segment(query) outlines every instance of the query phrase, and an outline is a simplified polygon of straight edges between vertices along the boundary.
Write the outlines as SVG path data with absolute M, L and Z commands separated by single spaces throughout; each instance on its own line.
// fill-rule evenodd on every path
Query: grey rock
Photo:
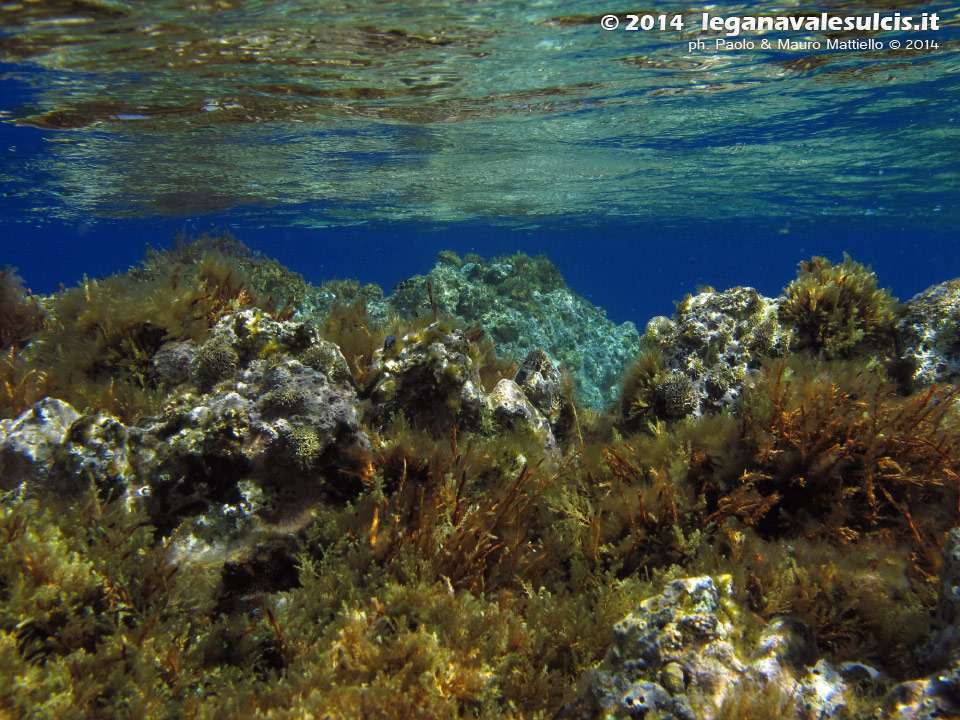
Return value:
M 185 385 L 169 397 L 161 416 L 143 427 L 143 442 L 154 449 L 153 467 L 148 487 L 140 489 L 140 499 L 162 534 L 182 525 L 176 546 L 181 558 L 220 557 L 226 547 L 248 547 L 262 523 L 296 526 L 314 504 L 322 500 L 340 501 L 354 496 L 363 488 L 359 477 L 338 470 L 353 466 L 371 447 L 360 423 L 357 394 L 345 360 L 335 346 L 318 338 L 311 324 L 278 321 L 253 310 L 226 316 L 216 326 L 213 336 L 200 350 L 215 342 L 236 361 L 236 367 L 215 381 L 199 384 L 199 393 Z M 310 366 L 292 358 L 291 354 L 311 362 Z
M 884 720 L 936 720 L 960 717 L 960 661 L 954 661 L 940 672 L 923 679 L 900 683 L 892 688 L 884 699 Z
M 647 681 L 639 681 L 632 684 L 620 699 L 620 705 L 633 715 L 638 714 L 643 717 L 650 713 L 667 708 L 670 704 L 670 694 L 658 684 Z
M 846 710 L 849 704 L 846 696 L 848 688 L 842 676 L 825 660 L 821 658 L 807 674 L 800 677 L 795 687 L 795 697 L 799 704 L 801 716 L 816 718 L 842 718 L 846 716 Z
M 876 669 L 864 663 L 852 661 L 848 661 L 840 664 L 837 669 L 844 681 L 850 685 L 857 688 L 863 695 L 871 695 L 883 690 L 887 683 L 887 679 L 885 675 Z
M 659 351 L 671 373 L 668 380 L 658 387 L 658 406 L 667 419 L 675 419 L 689 415 L 695 416 L 734 406 L 741 395 L 744 380 L 750 367 L 761 358 L 780 354 L 786 346 L 788 335 L 781 329 L 777 316 L 779 300 L 763 297 L 752 288 L 737 287 L 721 292 L 709 291 L 685 298 L 679 305 L 673 318 L 657 317 L 650 320 L 641 339 L 642 348 Z
M 757 618 L 737 605 L 729 576 L 688 578 L 672 581 L 661 594 L 642 600 L 637 610 L 615 625 L 613 641 L 601 666 L 592 672 L 578 717 L 608 720 L 636 717 L 713 720 L 725 701 L 741 693 L 756 693 L 768 688 L 793 701 L 797 718 L 844 718 L 851 689 L 837 671 L 825 660 L 816 660 L 816 650 L 811 631 L 797 620 L 778 618 L 764 627 L 755 646 L 743 647 L 743 638 L 756 635 Z
M 446 329 L 442 323 L 435 322 L 422 330 L 405 334 L 391 348 L 379 348 L 375 351 L 371 371 L 376 378 L 366 392 L 373 402 L 374 421 L 384 426 L 394 415 L 402 414 L 417 427 L 449 427 L 455 424 L 470 424 L 477 421 L 481 407 L 482 385 L 477 368 L 471 356 L 470 342 L 460 329 Z
M 530 352 L 519 366 L 514 377 L 514 382 L 519 386 L 530 401 L 547 419 L 552 426 L 556 424 L 559 418 L 563 402 L 561 390 L 561 378 L 547 354 L 539 349 Z
M 104 495 L 111 494 L 122 496 L 136 493 L 148 483 L 154 457 L 151 443 L 145 443 L 141 429 L 128 427 L 111 415 L 100 413 L 81 417 L 71 424 L 55 465 L 57 486 L 69 494 L 73 494 L 93 485 Z
M 639 335 L 633 323 L 613 324 L 604 312 L 567 288 L 555 267 L 548 264 L 537 266 L 549 276 L 530 278 L 522 266 L 501 261 L 454 263 L 441 261 L 425 276 L 417 276 L 402 283 L 402 289 L 385 300 L 387 310 L 409 316 L 415 313 L 423 316 L 432 312 L 427 291 L 427 282 L 432 285 L 434 298 L 440 311 L 452 314 L 467 325 L 480 325 L 494 341 L 498 352 L 505 357 L 523 357 L 539 347 L 571 376 L 579 403 L 600 410 L 616 398 L 624 366 L 639 350 Z
M 942 554 L 942 563 L 939 578 L 940 585 L 938 595 L 937 626 L 930 638 L 917 652 L 917 658 L 921 665 L 927 668 L 937 668 L 949 663 L 952 658 L 960 656 L 960 528 L 954 528 L 948 533 Z
M 70 426 L 80 415 L 73 407 L 64 401 L 52 398 L 45 398 L 32 406 L 15 419 L 0 421 L 0 489 L 11 489 L 25 483 L 36 486 L 50 479 L 55 455 L 62 443 Z
M 806 624 L 794 618 L 782 616 L 774 618 L 766 625 L 761 633 L 758 643 L 758 651 L 765 656 L 773 655 L 781 662 L 790 664 L 794 668 L 800 669 L 813 665 L 817 660 L 817 648 L 814 634 Z
M 117 418 L 105 413 L 82 415 L 66 402 L 46 397 L 14 420 L 0 421 L 0 475 L 5 490 L 21 485 L 26 493 L 51 492 L 68 497 L 74 497 L 94 487 L 105 497 L 109 494 L 119 498 L 135 492 L 147 482 L 152 467 L 153 453 L 148 443 L 144 444 L 142 430 L 125 426 Z
M 903 359 L 912 366 L 912 379 L 920 383 L 949 382 L 956 383 L 960 378 L 960 278 L 936 285 L 915 296 L 903 305 L 903 313 L 897 327 L 903 347 Z
M 199 348 L 195 343 L 189 341 L 169 342 L 163 345 L 154 355 L 151 361 L 160 380 L 171 386 L 181 384 L 188 381 L 191 377 Z
M 546 449 L 552 449 L 555 445 L 555 439 L 550 425 L 546 418 L 530 401 L 516 382 L 508 379 L 501 379 L 486 399 L 486 401 L 495 421 L 502 427 L 509 428 L 520 426 L 525 426 L 543 440 Z

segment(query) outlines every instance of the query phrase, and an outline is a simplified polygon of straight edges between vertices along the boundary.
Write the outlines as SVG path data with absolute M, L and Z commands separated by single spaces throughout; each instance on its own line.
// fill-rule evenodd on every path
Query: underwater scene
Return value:
M 0 718 L 114 719 L 917 720 L 960 718 L 960 5 L 884 0 L 718 2 L 590 0 L 4 0 L 0 11 Z

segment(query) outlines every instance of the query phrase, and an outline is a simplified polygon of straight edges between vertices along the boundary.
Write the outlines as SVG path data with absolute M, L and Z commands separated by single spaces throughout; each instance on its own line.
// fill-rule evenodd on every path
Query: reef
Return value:
M 705 289 L 680 301 L 673 318 L 653 318 L 641 339 L 613 326 L 572 295 L 548 260 L 523 256 L 491 261 L 445 253 L 428 275 L 401 282 L 386 301 L 378 288 L 340 280 L 316 289 L 280 266 L 256 259 L 225 235 L 153 253 L 137 269 L 36 298 L 10 273 L 0 446 L 0 705 L 11 717 L 118 718 L 625 718 L 705 720 L 821 717 L 901 720 L 957 715 L 960 662 L 960 420 L 950 361 L 956 325 L 947 283 L 897 307 L 863 265 L 812 259 L 779 298 L 764 298 L 751 288 Z M 573 309 L 599 324 L 592 335 L 582 317 L 563 338 L 590 344 L 578 369 L 567 363 L 572 347 L 538 346 L 531 316 L 557 330 Z M 590 387 L 577 372 L 604 364 L 602 379 Z
M 481 326 L 493 341 L 500 357 L 524 358 L 531 351 L 540 349 L 573 380 L 579 401 L 584 406 L 600 410 L 615 399 L 623 366 L 637 353 L 639 336 L 633 323 L 628 322 L 618 326 L 607 319 L 604 311 L 578 296 L 568 288 L 556 266 L 543 256 L 530 257 L 522 253 L 488 260 L 474 254 L 461 258 L 451 252 L 443 252 L 430 272 L 400 282 L 386 302 L 387 310 L 404 315 L 432 313 L 431 296 L 440 312 L 449 313 L 466 326 Z
M 960 375 L 960 281 L 952 280 L 932 287 L 914 297 L 905 304 L 897 326 L 903 347 L 903 358 L 911 380 L 923 384 L 938 382 L 955 383 Z
M 662 593 L 643 600 L 636 610 L 615 625 L 613 642 L 599 668 L 591 672 L 589 689 L 580 717 L 630 718 L 647 717 L 712 720 L 716 718 L 795 717 L 846 718 L 854 688 L 845 678 L 855 678 L 864 667 L 850 662 L 839 671 L 819 657 L 813 632 L 801 622 L 784 616 L 764 623 L 737 604 L 731 577 L 702 576 L 672 580 Z
M 748 372 L 764 358 L 782 354 L 788 342 L 787 331 L 778 320 L 779 301 L 763 297 L 752 288 L 737 287 L 723 292 L 707 289 L 686 297 L 678 304 L 674 318 L 656 317 L 649 321 L 640 343 L 642 351 L 626 372 L 619 397 L 621 418 L 629 425 L 657 418 L 678 419 L 735 407 Z

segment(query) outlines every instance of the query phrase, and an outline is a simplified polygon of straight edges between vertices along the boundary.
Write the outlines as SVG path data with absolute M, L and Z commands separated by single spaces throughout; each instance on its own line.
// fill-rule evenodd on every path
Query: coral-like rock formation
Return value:
M 613 642 L 602 665 L 594 673 L 579 717 L 606 719 L 648 717 L 682 720 L 711 720 L 717 717 L 753 717 L 744 709 L 764 703 L 767 712 L 776 707 L 782 718 L 843 718 L 850 690 L 840 673 L 824 660 L 816 661 L 816 647 L 810 630 L 797 620 L 779 619 L 766 625 L 753 646 L 747 639 L 756 634 L 758 620 L 738 606 L 733 596 L 731 578 L 702 576 L 675 580 L 660 594 L 642 601 L 636 611 L 615 625 Z
M 168 532 L 186 518 L 193 518 L 193 533 L 211 544 L 245 535 L 253 518 L 276 520 L 303 511 L 305 501 L 326 497 L 342 499 L 360 492 L 360 480 L 336 471 L 353 463 L 352 455 L 369 448 L 369 440 L 360 426 L 357 393 L 350 381 L 347 364 L 335 346 L 318 338 L 308 325 L 279 322 L 254 309 L 223 316 L 210 338 L 199 347 L 187 342 L 165 344 L 153 361 L 165 376 L 195 379 L 197 392 L 187 385 L 171 395 L 159 416 L 131 429 L 106 413 L 82 415 L 62 400 L 45 399 L 14 420 L 1 421 L 0 460 L 4 487 L 10 488 L 27 481 L 32 489 L 57 481 L 57 487 L 72 495 L 93 484 L 102 491 L 126 495 L 145 506 L 159 529 Z M 289 357 L 292 352 L 313 358 L 312 368 Z M 198 542 L 195 537 L 183 540 L 187 545 Z
M 681 301 L 673 318 L 657 317 L 650 320 L 640 342 L 644 349 L 660 355 L 662 367 L 651 370 L 645 380 L 626 390 L 621 400 L 629 412 L 630 403 L 634 403 L 635 412 L 651 408 L 658 417 L 672 419 L 733 407 L 739 398 L 743 382 L 749 369 L 762 357 L 778 354 L 783 351 L 786 337 L 777 319 L 778 301 L 763 297 L 752 288 L 738 287 L 721 292 L 705 291 Z
M 607 318 L 605 312 L 572 292 L 566 285 L 556 267 L 544 257 L 531 258 L 523 254 L 487 261 L 475 255 L 462 260 L 452 253 L 442 253 L 437 265 L 425 276 L 417 276 L 398 285 L 395 293 L 387 299 L 388 309 L 406 315 L 431 313 L 428 282 L 438 309 L 453 314 L 466 325 L 480 325 L 494 341 L 501 356 L 524 356 L 539 347 L 561 365 L 574 382 L 579 402 L 599 410 L 614 400 L 624 365 L 637 353 L 639 338 L 635 326 L 630 322 L 617 326 Z
M 952 280 L 929 288 L 904 304 L 903 314 L 897 325 L 903 347 L 903 357 L 909 363 L 912 378 L 920 383 L 947 382 L 956 383 L 960 377 L 960 280 Z

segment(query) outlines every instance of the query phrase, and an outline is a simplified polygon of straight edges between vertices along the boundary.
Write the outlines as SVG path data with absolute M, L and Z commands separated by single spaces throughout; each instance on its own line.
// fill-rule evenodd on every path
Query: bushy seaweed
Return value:
M 151 360 L 166 342 L 184 340 L 203 342 L 218 319 L 229 312 L 259 304 L 278 313 L 273 299 L 261 299 L 251 291 L 245 271 L 237 259 L 203 238 L 195 244 L 179 245 L 167 254 L 152 254 L 141 268 L 98 280 L 86 279 L 77 287 L 64 290 L 47 299 L 48 319 L 43 328 L 33 335 L 30 345 L 7 362 L 18 385 L 42 382 L 42 393 L 65 400 L 77 408 L 105 409 L 129 421 L 156 408 L 163 393 L 163 384 Z M 20 404 L 9 391 L 3 409 L 8 416 L 17 411 Z M 223 368 L 223 362 L 205 363 L 201 384 L 213 379 L 205 369 Z
M 201 704 L 208 686 L 238 675 L 227 667 L 208 676 L 202 670 L 214 649 L 214 637 L 223 623 L 212 613 L 216 578 L 211 568 L 195 566 L 187 576 L 168 561 L 169 542 L 155 543 L 143 518 L 117 501 L 102 507 L 92 493 L 83 501 L 67 508 L 50 498 L 39 501 L 6 496 L 0 509 L 0 536 L 4 544 L 0 567 L 3 606 L 0 619 L 0 705 L 14 717 L 104 718 L 167 717 L 189 712 L 188 707 Z
M 28 367 L 18 361 L 18 354 L 32 335 L 44 327 L 45 313 L 39 299 L 24 288 L 22 279 L 13 267 L 3 266 L 0 270 L 0 366 L 0 417 L 19 414 L 31 404 L 43 397 L 46 377 L 46 372 L 38 368 Z
M 792 350 L 809 350 L 825 358 L 847 358 L 854 355 L 885 354 L 891 353 L 894 347 L 894 333 L 898 304 L 888 290 L 878 289 L 876 274 L 845 254 L 843 262 L 835 265 L 822 257 L 813 257 L 811 261 L 801 262 L 797 278 L 785 289 L 786 301 L 781 305 L 779 314 L 782 323 L 793 330 Z
M 843 367 L 780 360 L 767 366 L 763 381 L 745 392 L 742 442 L 754 459 L 738 481 L 741 487 L 754 487 L 762 495 L 779 496 L 757 527 L 768 533 L 803 532 L 807 537 L 822 536 L 841 542 L 872 532 L 896 533 L 898 541 L 919 551 L 938 545 L 940 535 L 957 517 L 960 470 L 960 426 L 953 408 L 958 392 L 933 386 L 908 398 L 899 397 L 896 387 L 871 372 L 852 373 Z
M 44 312 L 38 298 L 24 288 L 22 279 L 12 267 L 4 266 L 0 268 L 0 351 L 19 351 L 30 336 L 42 327 L 44 319 Z
M 368 314 L 365 300 L 361 298 L 351 302 L 333 301 L 320 329 L 321 336 L 338 346 L 343 356 L 346 360 L 355 383 L 361 388 L 366 386 L 371 379 L 370 372 L 375 351 L 383 346 L 385 339 L 390 332 L 388 328 L 375 322 Z
M 619 424 L 626 429 L 635 431 L 644 428 L 648 422 L 656 419 L 657 386 L 667 378 L 667 368 L 661 353 L 655 349 L 645 349 L 637 356 L 626 369 L 622 380 L 619 398 Z
M 194 556 L 179 545 L 178 515 L 155 533 L 136 498 L 98 499 L 92 489 L 66 508 L 57 497 L 7 495 L 0 507 L 0 706 L 15 716 L 33 714 L 100 718 L 234 717 L 557 718 L 573 707 L 578 680 L 604 656 L 614 623 L 676 576 L 729 573 L 742 602 L 765 621 L 788 615 L 811 627 L 826 658 L 869 662 L 898 680 L 916 672 L 910 651 L 927 630 L 935 597 L 935 575 L 943 533 L 959 521 L 960 437 L 954 391 L 934 387 L 904 398 L 867 360 L 826 362 L 795 355 L 750 370 L 739 408 L 694 418 L 683 410 L 686 391 L 658 353 L 644 353 L 627 372 L 616 411 L 604 419 L 578 409 L 567 381 L 555 450 L 529 430 L 455 424 L 448 408 L 424 406 L 422 417 L 363 415 L 370 445 L 319 470 L 317 430 L 293 418 L 279 438 L 289 458 L 275 471 L 306 479 L 296 523 L 261 512 L 254 543 Z M 38 334 L 37 350 L 10 357 L 75 403 L 96 405 L 109 377 L 125 379 L 138 392 L 156 389 L 149 358 L 167 339 L 202 341 L 223 311 L 255 302 L 233 255 L 218 248 L 180 249 L 177 262 L 155 261 L 147 272 L 88 282 L 52 299 L 52 325 Z M 371 320 L 362 294 L 332 304 L 318 333 L 343 351 L 346 369 L 332 345 L 301 344 L 273 348 L 263 362 L 300 362 L 330 376 L 345 374 L 369 404 L 378 358 L 394 361 L 412 345 L 455 341 L 486 384 L 512 374 L 479 328 L 460 328 L 443 313 Z M 791 697 L 769 690 L 725 699 L 717 717 L 778 717 L 799 714 Z M 208 344 L 187 387 L 208 387 L 238 372 L 247 360 Z M 262 392 L 258 412 L 290 415 L 306 399 L 281 387 Z M 350 477 L 357 491 L 345 497 L 321 491 L 335 472 Z M 853 352 L 834 337 L 822 354 Z
M 312 290 L 300 274 L 287 268 L 274 259 L 253 251 L 228 232 L 206 233 L 191 238 L 182 232 L 175 236 L 171 248 L 167 250 L 148 248 L 145 260 L 130 272 L 134 278 L 149 280 L 169 274 L 173 267 L 196 265 L 207 253 L 214 252 L 231 259 L 236 263 L 238 275 L 242 276 L 246 288 L 258 306 L 278 316 L 289 316 L 312 294 Z

